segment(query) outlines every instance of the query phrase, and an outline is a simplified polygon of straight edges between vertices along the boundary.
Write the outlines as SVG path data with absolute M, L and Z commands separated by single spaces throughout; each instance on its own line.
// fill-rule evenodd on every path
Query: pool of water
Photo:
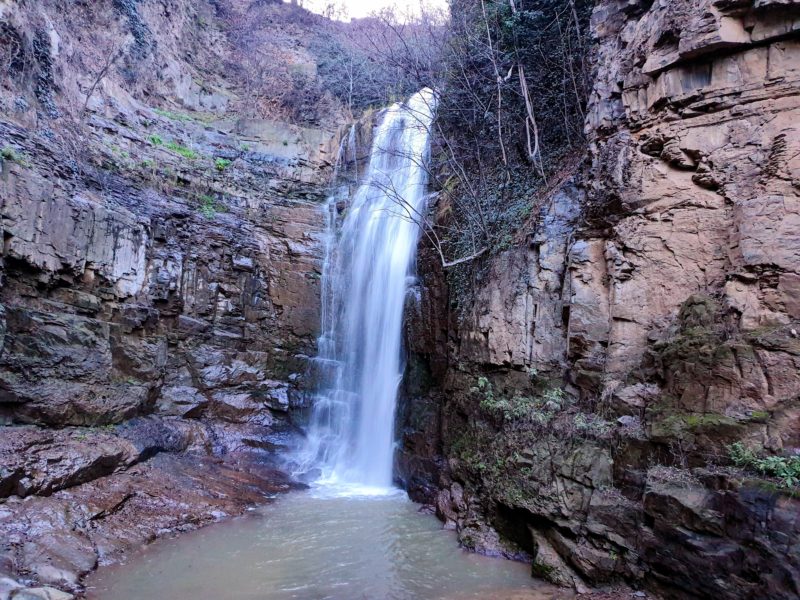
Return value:
M 99 569 L 87 583 L 90 600 L 322 600 L 561 600 L 574 596 L 531 578 L 529 565 L 467 553 L 458 547 L 454 533 L 443 530 L 436 517 L 424 513 L 401 492 L 384 493 L 374 490 L 355 491 L 332 488 L 319 488 L 285 495 L 271 505 L 262 507 L 243 517 L 169 539 L 161 540 L 128 557 L 127 562 Z

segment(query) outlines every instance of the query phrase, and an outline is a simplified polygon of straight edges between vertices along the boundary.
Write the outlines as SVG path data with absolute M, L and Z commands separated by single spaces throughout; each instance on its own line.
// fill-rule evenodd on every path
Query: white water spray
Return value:
M 328 235 L 322 281 L 322 313 L 317 362 L 321 381 L 315 398 L 306 444 L 299 459 L 304 471 L 317 466 L 322 472 L 321 481 L 378 490 L 391 488 L 394 439 L 395 404 L 402 375 L 401 336 L 404 303 L 420 233 L 419 221 L 426 209 L 427 163 L 436 98 L 432 90 L 423 89 L 403 104 L 396 104 L 385 110 L 374 136 L 367 170 L 354 194 L 349 199 L 341 224 L 337 223 L 337 204 L 343 200 L 341 188 L 328 202 Z

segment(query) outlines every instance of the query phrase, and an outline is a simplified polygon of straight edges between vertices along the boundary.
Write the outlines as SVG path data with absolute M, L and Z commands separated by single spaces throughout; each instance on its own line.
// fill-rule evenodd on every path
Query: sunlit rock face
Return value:
M 800 272 L 800 94 L 800 45 L 795 37 L 799 9 L 790 2 L 599 1 L 594 13 L 594 82 L 586 119 L 587 165 L 551 197 L 525 244 L 497 254 L 483 265 L 471 303 L 457 314 L 450 312 L 442 270 L 422 250 L 421 300 L 409 310 L 410 371 L 427 375 L 425 386 L 407 383 L 400 424 L 405 434 L 397 461 L 405 481 L 419 497 L 435 500 L 439 514 L 469 547 L 512 555 L 522 549 L 533 556 L 539 573 L 577 587 L 622 578 L 663 590 L 667 597 L 794 598 L 798 592 L 798 501 L 747 473 L 714 467 L 730 464 L 728 445 L 739 440 L 764 452 L 790 455 L 800 447 L 800 318 L 797 301 Z M 488 411 L 516 397 L 551 400 L 553 422 L 524 431 Z M 552 390 L 564 386 L 566 401 Z

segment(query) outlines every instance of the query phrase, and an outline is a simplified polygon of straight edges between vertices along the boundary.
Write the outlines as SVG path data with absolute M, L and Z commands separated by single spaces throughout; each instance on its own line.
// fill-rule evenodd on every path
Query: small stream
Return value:
M 96 600 L 549 600 L 570 598 L 574 596 L 531 578 L 529 565 L 480 556 L 460 549 L 452 532 L 444 531 L 435 516 L 423 513 L 400 491 L 374 496 L 352 495 L 352 490 L 319 488 L 280 497 L 274 504 L 257 509 L 246 516 L 158 542 L 130 555 L 125 563 L 99 569 L 87 582 L 89 599 Z

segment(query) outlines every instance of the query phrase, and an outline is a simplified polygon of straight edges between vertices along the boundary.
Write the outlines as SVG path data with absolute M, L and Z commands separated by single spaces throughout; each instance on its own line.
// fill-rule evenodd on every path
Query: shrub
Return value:
M 155 134 L 152 135 L 148 137 L 148 139 L 151 143 L 152 144 L 156 146 L 160 146 L 164 144 L 164 143 L 163 139 L 159 136 Z
M 573 423 L 576 429 L 580 432 L 588 434 L 592 436 L 601 437 L 605 436 L 610 432 L 612 427 L 610 423 L 596 414 L 578 413 L 573 417 Z
M 779 479 L 783 487 L 791 489 L 800 487 L 800 456 L 770 456 L 762 457 L 752 449 L 746 447 L 740 442 L 736 442 L 728 447 L 730 457 L 736 466 L 755 471 L 763 475 Z
M 221 172 L 231 165 L 231 160 L 226 159 L 222 158 L 216 158 L 215 162 L 215 166 L 217 170 Z
M 19 164 L 26 167 L 29 166 L 24 156 L 16 151 L 12 147 L 7 146 L 0 149 L 0 157 L 5 160 Z
M 199 205 L 199 209 L 201 214 L 208 219 L 213 219 L 219 210 L 219 207 L 212 196 L 205 194 L 198 197 Z
M 530 397 L 517 394 L 509 398 L 500 395 L 496 395 L 492 385 L 486 377 L 479 377 L 476 386 L 471 388 L 471 393 L 481 395 L 480 407 L 483 411 L 493 416 L 498 417 L 505 423 L 533 424 L 544 425 L 548 423 L 560 412 L 569 406 L 568 398 L 562 389 L 557 387 L 548 388 L 536 396 Z

